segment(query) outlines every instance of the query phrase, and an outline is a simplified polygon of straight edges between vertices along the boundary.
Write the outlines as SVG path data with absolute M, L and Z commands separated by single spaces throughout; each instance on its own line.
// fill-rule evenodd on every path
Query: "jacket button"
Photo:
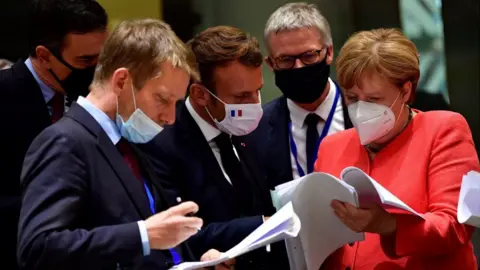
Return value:
M 344 269 L 347 270 L 351 270 L 351 267 L 348 266 Z
M 352 247 L 356 244 L 354 243 L 349 243 L 349 246 Z

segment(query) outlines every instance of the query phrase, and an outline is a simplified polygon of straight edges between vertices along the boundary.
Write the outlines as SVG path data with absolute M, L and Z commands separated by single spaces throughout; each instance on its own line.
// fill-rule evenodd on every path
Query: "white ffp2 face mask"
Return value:
M 206 107 L 205 108 L 207 112 L 211 118 L 214 122 L 218 129 L 228 134 L 236 136 L 241 136 L 249 134 L 257 128 L 260 121 L 263 115 L 263 110 L 261 104 L 261 100 L 259 103 L 245 104 L 227 104 L 221 100 L 207 89 L 210 94 L 219 101 L 223 103 L 225 108 L 225 118 L 221 121 L 219 121 L 212 116 Z M 260 98 L 260 92 L 259 94 L 259 100 Z
M 348 106 L 348 110 L 352 123 L 356 130 L 359 136 L 361 145 L 367 145 L 376 140 L 384 136 L 394 128 L 396 120 L 396 116 L 391 109 L 395 104 L 400 94 L 390 107 L 381 104 L 359 101 Z

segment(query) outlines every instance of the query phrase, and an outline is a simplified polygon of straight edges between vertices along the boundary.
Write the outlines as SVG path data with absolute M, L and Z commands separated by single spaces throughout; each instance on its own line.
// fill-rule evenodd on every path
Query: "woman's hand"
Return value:
M 335 212 L 335 213 L 344 224 L 352 230 L 356 232 L 365 232 L 376 233 L 382 235 L 388 235 L 393 234 L 396 230 L 396 221 L 395 217 L 386 211 L 380 206 L 377 204 L 371 204 L 364 208 L 358 208 L 349 203 L 345 203 L 337 200 L 333 200 L 331 205 Z

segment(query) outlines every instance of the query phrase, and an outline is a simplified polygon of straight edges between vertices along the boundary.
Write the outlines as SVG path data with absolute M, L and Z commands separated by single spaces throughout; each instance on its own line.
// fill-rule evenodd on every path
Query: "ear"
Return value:
M 333 45 L 331 45 L 327 47 L 326 63 L 329 65 L 331 65 L 333 62 L 334 54 L 334 50 Z
M 51 51 L 44 46 L 40 45 L 35 48 L 36 58 L 39 60 L 40 64 L 48 69 L 52 68 L 51 67 L 51 61 L 54 56 L 52 56 L 54 55 L 50 52 Z
M 403 99 L 404 104 L 408 104 L 412 95 L 413 95 L 412 90 L 413 84 L 409 81 L 405 83 L 404 84 L 401 90 L 402 91 Z
M 206 107 L 210 99 L 210 94 L 205 90 L 203 85 L 196 83 L 191 84 L 191 85 L 189 89 L 190 93 L 190 97 L 192 100 L 194 102 L 201 106 Z
M 266 56 L 264 59 L 265 62 L 268 66 L 270 71 L 274 71 L 272 70 L 274 69 L 272 59 L 270 57 Z
M 130 87 L 130 83 L 131 79 L 128 69 L 124 68 L 120 68 L 115 71 L 110 80 L 110 85 L 116 95 L 118 96 L 125 90 L 129 90 L 131 91 Z

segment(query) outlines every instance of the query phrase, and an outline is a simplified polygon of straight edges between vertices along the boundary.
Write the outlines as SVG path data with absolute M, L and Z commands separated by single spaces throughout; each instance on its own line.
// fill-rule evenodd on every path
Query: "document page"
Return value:
M 371 203 L 376 203 L 384 206 L 384 208 L 389 209 L 393 208 L 398 209 L 409 212 L 413 214 L 423 218 L 421 214 L 418 213 L 413 209 L 405 203 L 364 172 L 358 168 L 354 167 L 348 167 L 343 170 L 342 174 L 342 178 L 345 182 L 354 187 L 357 192 L 359 200 L 360 206 Z
M 303 181 L 298 184 L 292 195 L 291 201 L 296 213 L 303 224 L 298 237 L 287 241 L 287 250 L 289 257 L 291 269 L 299 269 L 318 270 L 326 258 L 337 249 L 346 244 L 353 242 L 364 240 L 364 234 L 352 231 L 343 224 L 334 213 L 330 205 L 332 200 L 335 199 L 353 204 L 358 206 L 356 191 L 335 177 L 328 174 L 320 173 L 313 173 L 304 177 Z
M 458 221 L 463 224 L 467 224 L 476 227 L 480 228 L 480 173 L 474 171 L 470 171 L 467 175 L 463 176 L 460 193 L 458 205 L 457 216 Z
M 282 208 L 237 245 L 228 251 L 222 254 L 220 258 L 212 261 L 200 262 L 186 262 L 171 268 L 171 270 L 190 270 L 213 266 L 220 264 L 232 258 L 234 258 L 266 245 L 292 237 L 296 237 L 301 229 L 301 223 L 293 208 L 292 203 L 288 203 Z

